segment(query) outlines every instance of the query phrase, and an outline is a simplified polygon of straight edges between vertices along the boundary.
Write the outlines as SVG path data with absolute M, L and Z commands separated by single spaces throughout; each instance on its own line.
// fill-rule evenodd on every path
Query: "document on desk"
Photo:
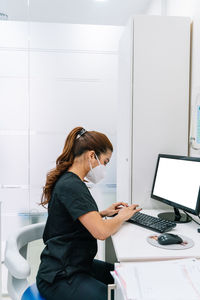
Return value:
M 183 259 L 171 261 L 132 263 L 120 266 L 116 268 L 115 275 L 120 281 L 123 288 L 125 299 L 130 300 L 196 300 L 200 300 L 200 262 L 192 258 L 190 259 Z

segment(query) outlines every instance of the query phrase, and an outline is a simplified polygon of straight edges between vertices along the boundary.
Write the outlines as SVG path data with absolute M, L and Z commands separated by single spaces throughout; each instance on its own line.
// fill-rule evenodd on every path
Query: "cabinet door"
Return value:
M 158 153 L 162 153 L 178 155 L 188 155 L 188 133 L 189 99 L 189 77 L 190 55 L 190 18 L 181 17 L 151 17 L 138 17 L 134 18 L 133 67 L 133 111 L 132 126 L 133 130 L 132 153 L 132 202 L 138 202 L 141 206 L 151 208 L 154 204 L 150 199 L 152 185 Z M 155 205 L 159 205 L 156 201 Z
M 141 16 L 136 16 L 131 19 L 124 32 L 120 41 L 119 60 L 119 92 L 118 136 L 117 185 L 118 200 L 130 203 L 137 203 L 146 208 L 152 208 L 153 204 L 150 200 L 151 189 L 153 180 L 157 157 L 159 153 L 182 155 L 188 155 L 188 133 L 189 99 L 190 42 L 190 18 L 180 17 Z

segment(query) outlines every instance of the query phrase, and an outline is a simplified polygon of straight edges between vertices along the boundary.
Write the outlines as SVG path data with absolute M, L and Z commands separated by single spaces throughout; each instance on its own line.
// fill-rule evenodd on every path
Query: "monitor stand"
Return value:
M 186 214 L 181 214 L 178 209 L 174 207 L 174 212 L 170 212 L 162 213 L 158 214 L 158 218 L 159 217 L 162 219 L 170 221 L 173 221 L 177 223 L 186 223 L 191 221 L 192 220 L 191 217 Z

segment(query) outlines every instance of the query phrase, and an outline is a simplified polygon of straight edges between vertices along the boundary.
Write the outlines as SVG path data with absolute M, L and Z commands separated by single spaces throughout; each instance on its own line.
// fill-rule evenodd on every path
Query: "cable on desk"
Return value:
M 199 221 L 198 223 L 195 219 L 192 219 L 194 218 L 190 216 L 192 215 L 189 215 L 185 210 L 184 212 L 185 214 L 193 220 L 193 221 L 199 225 L 200 225 Z M 200 218 L 199 216 L 198 214 L 198 218 Z

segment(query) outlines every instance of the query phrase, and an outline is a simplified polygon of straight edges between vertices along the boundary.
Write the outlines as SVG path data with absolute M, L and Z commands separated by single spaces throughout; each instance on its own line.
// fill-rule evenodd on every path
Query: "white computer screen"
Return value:
M 196 161 L 193 161 L 160 157 L 160 159 L 154 184 L 153 195 L 157 196 L 176 203 L 195 210 L 199 191 L 200 181 L 200 162 Z

